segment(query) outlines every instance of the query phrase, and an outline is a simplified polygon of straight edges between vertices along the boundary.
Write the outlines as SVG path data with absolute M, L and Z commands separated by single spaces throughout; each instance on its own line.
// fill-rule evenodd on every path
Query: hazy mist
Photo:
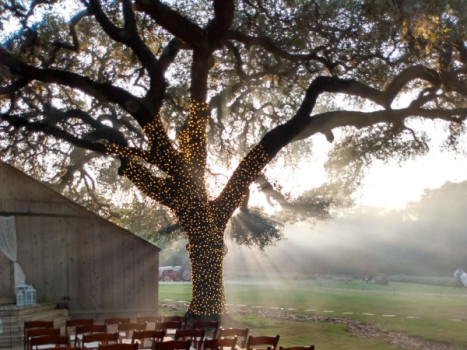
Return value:
M 282 273 L 291 277 L 316 274 L 355 274 L 366 275 L 382 272 L 392 274 L 452 276 L 453 272 L 459 268 L 467 269 L 467 181 L 460 183 L 447 183 L 439 189 L 426 191 L 421 201 L 409 204 L 403 211 L 384 211 L 380 209 L 362 208 L 343 218 L 338 218 L 312 225 L 304 223 L 287 228 L 285 240 L 261 253 L 255 250 L 230 244 L 225 263 L 226 275 L 241 274 L 246 271 L 266 271 L 266 273 Z

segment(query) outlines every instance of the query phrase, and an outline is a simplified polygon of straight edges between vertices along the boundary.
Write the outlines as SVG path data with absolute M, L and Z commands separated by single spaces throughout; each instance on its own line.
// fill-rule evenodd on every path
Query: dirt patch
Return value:
M 260 317 L 268 318 L 281 319 L 299 322 L 320 322 L 336 324 L 341 324 L 347 326 L 352 334 L 359 338 L 377 339 L 388 344 L 398 346 L 404 349 L 417 350 L 466 350 L 467 347 L 458 347 L 447 344 L 427 340 L 415 337 L 411 337 L 404 334 L 386 331 L 380 328 L 379 323 L 369 322 L 365 322 L 342 318 L 319 315 L 308 315 L 288 313 L 273 310 L 237 308 L 230 307 L 229 311 L 231 315 L 241 315 L 254 314 Z M 186 308 L 186 304 L 180 304 L 165 304 L 159 306 L 174 310 Z

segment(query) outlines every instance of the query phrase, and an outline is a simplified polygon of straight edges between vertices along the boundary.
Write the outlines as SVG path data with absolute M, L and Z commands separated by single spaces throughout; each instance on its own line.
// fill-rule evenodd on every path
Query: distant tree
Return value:
M 397 154 L 404 159 L 427 151 L 427 136 L 418 127 L 417 119 L 440 120 L 450 130 L 449 145 L 455 148 L 463 134 L 467 112 L 465 17 L 462 1 L 367 1 L 243 0 L 185 1 L 163 2 L 156 0 L 82 0 L 78 3 L 64 0 L 5 0 L 0 5 L 2 40 L 0 48 L 0 134 L 3 159 L 23 166 L 78 199 L 101 202 L 110 196 L 113 205 L 128 199 L 116 192 L 92 194 L 97 180 L 116 181 L 112 159 L 121 161 L 117 171 L 141 191 L 132 193 L 133 198 L 144 201 L 143 194 L 172 212 L 167 222 L 177 221 L 164 231 L 169 235 L 179 228 L 186 234 L 193 278 L 192 297 L 187 313 L 192 317 L 218 317 L 226 312 L 223 278 L 224 238 L 229 220 L 231 236 L 239 243 L 263 246 L 280 237 L 277 227 L 281 221 L 299 216 L 326 218 L 336 206 L 344 205 L 361 178 L 364 169 L 374 159 L 386 159 Z M 313 135 L 324 134 L 329 142 L 336 142 L 327 165 L 331 181 L 295 199 L 281 193 L 280 176 L 273 178 L 274 160 L 281 169 L 310 153 Z M 252 187 L 260 189 L 271 202 L 289 212 L 270 220 L 248 206 Z M 94 208 L 110 216 L 113 209 L 110 205 Z

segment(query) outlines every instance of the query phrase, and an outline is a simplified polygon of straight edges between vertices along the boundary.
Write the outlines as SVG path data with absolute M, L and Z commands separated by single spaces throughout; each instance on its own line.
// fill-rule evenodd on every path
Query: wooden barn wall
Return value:
M 26 282 L 36 287 L 38 301 L 50 301 L 67 303 L 71 314 L 136 313 L 156 311 L 158 302 L 158 248 L 125 230 L 118 227 L 83 209 L 46 187 L 20 173 L 22 177 L 5 174 L 16 169 L 6 171 L 0 167 L 0 215 L 15 215 L 18 246 L 18 260 L 26 274 Z M 0 299 L 8 296 L 8 285 L 9 281 L 6 273 L 0 273 Z M 4 259 L 0 259 L 0 263 L 4 266 Z
M 13 287 L 13 266 L 11 261 L 4 255 L 0 253 L 0 304 L 10 304 L 14 302 Z

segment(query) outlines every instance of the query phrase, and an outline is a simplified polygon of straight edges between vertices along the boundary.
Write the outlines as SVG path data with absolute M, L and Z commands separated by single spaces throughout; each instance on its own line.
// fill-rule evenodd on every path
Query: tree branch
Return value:
M 9 85 L 4 87 L 0 87 L 0 95 L 4 95 L 11 94 L 24 87 L 29 84 L 30 81 L 31 83 L 31 79 L 27 79 L 22 77 L 14 81 Z
M 86 77 L 71 72 L 53 69 L 43 69 L 34 67 L 24 63 L 15 57 L 2 47 L 0 47 L 0 63 L 6 66 L 12 73 L 29 80 L 37 80 L 49 83 L 53 83 L 78 89 L 98 99 L 105 101 L 109 101 L 117 104 L 128 112 L 142 125 L 144 125 L 151 121 L 156 112 L 153 108 L 125 90 L 107 83 L 98 83 Z
M 135 0 L 135 7 L 138 11 L 142 11 L 146 13 L 161 26 L 177 38 L 182 40 L 192 46 L 200 48 L 204 46 L 205 42 L 205 31 L 194 23 L 189 20 L 158 0 Z
M 97 152 L 101 154 L 106 154 L 106 149 L 104 144 L 89 141 L 89 140 L 77 137 L 61 129 L 54 126 L 43 123 L 37 122 L 30 122 L 27 118 L 15 115 L 0 114 L 0 120 L 5 121 L 10 125 L 16 128 L 24 127 L 26 130 L 34 132 L 41 132 L 47 135 L 53 136 L 58 139 L 68 142 L 76 146 L 80 147 Z
M 175 170 L 173 165 L 178 163 L 180 159 L 178 154 L 174 148 L 172 142 L 168 137 L 159 118 L 155 117 L 157 113 L 150 104 L 145 103 L 123 89 L 109 84 L 100 84 L 88 78 L 74 73 L 52 69 L 41 69 L 26 64 L 17 59 L 6 50 L 0 46 L 0 63 L 8 67 L 13 74 L 17 74 L 28 79 L 33 79 L 45 82 L 58 84 L 79 89 L 92 96 L 102 101 L 110 101 L 117 104 L 131 114 L 139 123 L 143 127 L 150 125 L 154 129 L 158 130 L 153 133 L 157 139 L 151 140 L 153 147 L 151 147 L 151 160 L 157 160 L 157 165 L 164 171 L 172 175 Z M 102 148 L 98 149 L 102 152 Z
M 131 159 L 127 166 L 124 170 L 122 174 L 135 184 L 141 191 L 152 199 L 162 204 L 170 207 L 172 203 L 169 193 L 169 189 L 166 184 L 164 179 L 153 175 L 153 173 L 139 161 L 135 159 Z
M 438 119 L 450 122 L 461 123 L 467 119 L 467 108 L 459 108 L 447 110 L 435 109 L 436 110 L 409 107 L 404 109 L 394 110 L 386 110 L 371 112 L 349 111 L 336 111 L 323 113 L 310 118 L 309 125 L 300 132 L 292 141 L 298 141 L 309 137 L 317 133 L 321 133 L 328 135 L 336 128 L 346 126 L 352 126 L 358 128 L 362 128 L 379 123 L 401 123 L 405 118 L 418 116 L 428 119 Z
M 318 55 L 319 51 L 325 48 L 325 46 L 319 46 L 309 53 L 305 54 L 292 54 L 277 47 L 275 43 L 268 38 L 260 37 L 256 37 L 248 36 L 244 34 L 234 30 L 230 30 L 226 36 L 227 39 L 234 40 L 242 43 L 248 46 L 257 46 L 261 47 L 270 52 L 278 56 L 286 59 L 293 62 L 301 62 L 313 60 L 317 61 L 323 64 L 332 75 L 337 64 L 334 64 L 327 59 Z
M 219 208 L 223 208 L 226 212 L 231 213 L 241 205 L 248 190 L 249 185 L 259 176 L 262 169 L 280 150 L 291 142 L 308 137 L 320 131 L 328 136 L 334 128 L 351 125 L 360 128 L 381 122 L 392 123 L 397 123 L 410 116 L 419 116 L 432 119 L 438 118 L 450 121 L 461 122 L 467 118 L 467 108 L 462 108 L 447 110 L 432 110 L 417 108 L 409 108 L 397 110 L 385 110 L 367 113 L 363 112 L 330 112 L 310 117 L 312 111 L 320 94 L 327 92 L 352 94 L 381 103 L 388 100 L 386 94 L 393 94 L 392 90 L 388 93 L 377 90 L 355 81 L 342 79 L 335 77 L 326 77 L 322 76 L 315 79 L 308 88 L 301 105 L 295 115 L 287 122 L 274 128 L 263 137 L 257 146 L 248 153 L 236 169 L 222 192 L 214 202 Z M 420 73 L 415 75 L 419 79 Z
M 211 43 L 219 43 L 225 35 L 232 24 L 234 19 L 234 12 L 235 8 L 232 0 L 214 0 L 214 8 L 215 18 L 209 24 L 207 28 L 209 38 Z
M 144 68 L 148 73 L 150 80 L 150 87 L 145 99 L 148 105 L 151 105 L 154 110 L 160 110 L 167 85 L 164 78 L 164 73 L 175 58 L 179 50 L 178 42 L 176 39 L 171 41 L 163 52 L 159 60 L 154 55 L 150 49 L 144 42 L 138 33 L 135 15 L 130 0 L 123 0 L 123 15 L 125 23 L 125 28 L 120 28 L 114 25 L 106 16 L 98 0 L 91 0 L 89 4 L 89 11 L 94 13 L 96 19 L 102 27 L 109 37 L 128 46 L 136 55 Z

